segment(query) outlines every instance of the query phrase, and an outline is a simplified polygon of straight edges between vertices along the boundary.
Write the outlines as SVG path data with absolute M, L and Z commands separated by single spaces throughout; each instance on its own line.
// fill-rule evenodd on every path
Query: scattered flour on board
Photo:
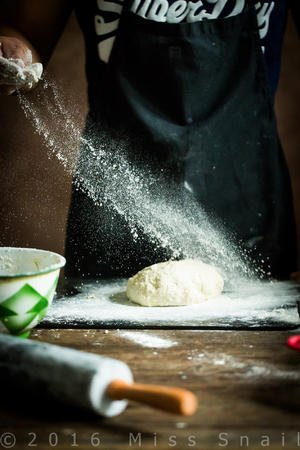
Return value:
M 272 379 L 300 380 L 300 365 L 294 366 L 294 370 L 289 370 L 281 368 L 274 364 L 262 361 L 258 361 L 253 359 L 247 358 L 239 359 L 231 355 L 224 353 L 202 352 L 193 356 L 193 361 L 197 363 L 194 369 L 198 375 L 209 376 L 216 374 L 216 370 L 218 367 L 218 373 L 224 377 L 254 380 L 266 378 Z
M 169 348 L 174 346 L 178 344 L 178 342 L 156 336 L 155 335 L 142 332 L 119 331 L 119 335 L 123 338 L 147 348 Z
M 169 259 L 186 258 L 199 258 L 206 262 L 215 265 L 227 280 L 240 279 L 251 277 L 262 276 L 263 272 L 259 266 L 250 267 L 248 255 L 225 229 L 222 224 L 208 217 L 187 189 L 180 190 L 182 195 L 175 195 L 166 181 L 163 174 L 154 174 L 146 164 L 133 164 L 128 156 L 135 143 L 126 133 L 118 135 L 106 129 L 88 130 L 83 134 L 76 117 L 77 109 L 64 97 L 63 92 L 53 81 L 43 80 L 36 102 L 23 95 L 19 95 L 19 99 L 26 116 L 32 121 L 37 133 L 41 135 L 49 151 L 49 156 L 56 156 L 67 172 L 74 175 L 74 186 L 88 195 L 96 205 L 108 207 L 112 217 L 120 217 L 126 220 L 133 240 L 138 243 L 142 235 L 147 236 L 147 240 L 152 243 L 154 249 L 165 249 Z M 87 232 L 97 233 L 98 228 L 89 226 Z M 77 158 L 78 150 L 80 146 L 86 150 Z M 125 254 L 119 253 L 120 267 Z M 114 245 L 111 251 L 116 254 L 117 250 Z M 96 233 L 91 240 L 95 243 Z
M 129 301 L 126 297 L 125 290 L 127 279 L 117 280 L 92 280 L 78 283 L 78 294 L 73 296 L 54 299 L 43 322 L 48 326 L 55 327 L 60 324 L 83 324 L 90 327 L 137 328 L 148 325 L 163 326 L 181 325 L 189 328 L 203 326 L 230 328 L 244 327 L 251 328 L 266 326 L 298 326 L 299 320 L 296 305 L 296 301 L 299 297 L 298 285 L 291 282 L 246 282 L 232 291 L 226 291 L 220 296 L 198 305 L 174 307 L 143 307 Z

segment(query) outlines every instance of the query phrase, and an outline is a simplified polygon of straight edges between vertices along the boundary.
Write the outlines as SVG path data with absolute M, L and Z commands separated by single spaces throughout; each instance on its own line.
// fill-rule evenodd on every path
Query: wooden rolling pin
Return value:
M 133 400 L 177 414 L 190 415 L 194 413 L 197 407 L 197 397 L 191 392 L 180 388 L 138 384 L 133 382 L 132 373 L 127 365 L 121 361 L 89 353 L 31 340 L 25 340 L 0 333 L 0 383 L 12 389 L 17 388 L 28 395 L 29 400 L 33 394 L 44 405 L 48 398 L 73 406 L 89 410 L 106 417 L 112 417 L 121 413 L 127 407 L 127 400 Z

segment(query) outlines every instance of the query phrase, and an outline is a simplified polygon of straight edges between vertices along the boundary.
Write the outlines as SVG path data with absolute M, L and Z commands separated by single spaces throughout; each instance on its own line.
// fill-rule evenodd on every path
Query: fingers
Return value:
M 17 60 L 23 67 L 30 63 L 31 57 L 30 59 L 31 52 L 19 39 L 15 38 L 4 37 L 0 38 L 2 55 L 4 58 Z
M 17 90 L 22 92 L 26 92 L 34 87 L 41 77 L 43 70 L 42 64 L 38 63 L 32 64 L 32 54 L 29 48 L 19 39 L 10 37 L 0 36 L 0 95 L 11 95 Z

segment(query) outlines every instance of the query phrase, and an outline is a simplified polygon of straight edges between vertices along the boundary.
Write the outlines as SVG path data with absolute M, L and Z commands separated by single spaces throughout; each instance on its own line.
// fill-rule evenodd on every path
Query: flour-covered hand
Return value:
M 0 36 L 0 93 L 3 94 L 9 95 L 20 89 L 27 91 L 33 88 L 41 77 L 43 69 L 42 64 L 38 63 L 32 64 L 32 55 L 31 51 L 20 39 L 12 37 Z

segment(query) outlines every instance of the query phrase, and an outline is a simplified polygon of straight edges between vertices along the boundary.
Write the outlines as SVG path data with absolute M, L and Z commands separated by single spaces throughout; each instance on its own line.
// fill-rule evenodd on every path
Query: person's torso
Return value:
M 110 56 L 117 33 L 122 12 L 126 9 L 147 20 L 165 23 L 178 23 L 185 22 L 190 23 L 199 21 L 216 20 L 224 20 L 242 13 L 245 7 L 246 0 L 200 0 L 196 1 L 186 0 L 91 0 L 88 4 L 80 0 L 75 0 L 75 8 L 79 23 L 83 32 L 86 44 L 87 74 L 88 81 L 95 82 L 97 71 L 101 69 L 102 63 L 109 63 Z M 281 49 L 287 13 L 287 0 L 265 0 L 263 1 L 254 1 L 257 17 L 262 49 L 265 55 L 271 89 L 275 93 L 279 78 Z

